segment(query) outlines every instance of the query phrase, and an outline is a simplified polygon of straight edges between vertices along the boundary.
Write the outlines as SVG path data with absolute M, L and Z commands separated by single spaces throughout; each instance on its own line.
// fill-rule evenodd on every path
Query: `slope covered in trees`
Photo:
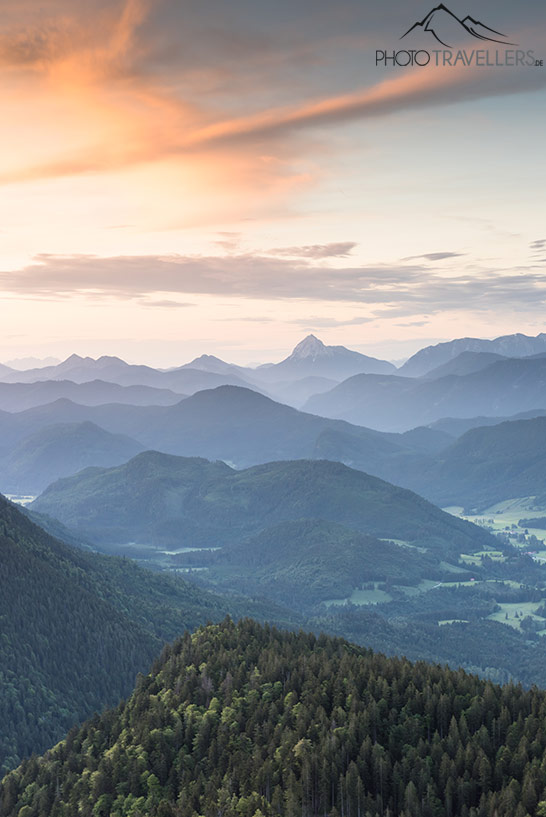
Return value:
M 110 433 L 90 422 L 48 426 L 15 444 L 4 457 L 0 458 L 0 488 L 4 493 L 15 494 L 36 494 L 41 492 L 51 483 L 62 477 L 68 476 L 90 466 L 112 466 L 126 461 L 144 449 L 141 444 L 124 435 Z
M 372 536 L 404 540 L 429 548 L 438 554 L 450 555 L 477 550 L 496 542 L 488 533 L 469 523 L 447 514 L 415 494 L 339 463 L 321 460 L 273 462 L 237 472 L 223 463 L 212 463 L 196 458 L 184 458 L 152 452 L 144 452 L 123 465 L 109 469 L 91 468 L 75 476 L 61 480 L 51 486 L 31 505 L 31 509 L 50 515 L 97 543 L 126 543 L 132 541 L 157 547 L 162 544 L 199 547 L 228 545 L 280 523 L 304 518 L 333 521 Z
M 33 523 L 16 507 L 0 496 L 0 771 L 14 766 L 23 757 L 52 745 L 75 723 L 107 705 L 114 705 L 131 690 L 137 672 L 146 670 L 164 642 L 207 620 L 219 620 L 228 612 L 276 618 L 274 607 L 208 593 L 181 579 L 149 573 L 132 562 L 82 551 L 59 542 Z
M 437 456 L 436 461 L 428 471 L 414 474 L 411 486 L 439 504 L 460 504 L 470 508 L 484 509 L 503 500 L 543 494 L 546 486 L 546 417 L 537 417 L 532 419 L 504 422 L 494 426 L 471 429 Z
M 128 703 L 92 719 L 40 759 L 33 758 L 3 779 L 0 812 L 3 817 L 134 817 L 145 814 L 151 817 L 218 817 L 342 815 L 348 817 L 536 817 L 543 814 L 546 779 L 546 692 L 511 686 L 499 687 L 462 672 L 375 655 L 341 640 L 275 631 L 247 620 L 236 626 L 230 620 L 201 629 L 165 649 L 149 676 L 140 678 Z
M 462 566 L 456 575 L 454 567 L 447 571 L 439 558 L 430 553 L 404 547 L 389 541 L 382 541 L 341 525 L 316 519 L 302 519 L 276 525 L 229 548 L 207 554 L 206 560 L 201 553 L 185 554 L 178 557 L 188 563 L 191 558 L 209 567 L 199 574 L 199 578 L 215 586 L 230 588 L 249 595 L 264 595 L 302 611 L 316 603 L 350 596 L 354 589 L 367 582 L 387 582 L 405 586 L 418 585 L 422 578 L 452 580 L 458 574 L 462 581 L 470 575 Z

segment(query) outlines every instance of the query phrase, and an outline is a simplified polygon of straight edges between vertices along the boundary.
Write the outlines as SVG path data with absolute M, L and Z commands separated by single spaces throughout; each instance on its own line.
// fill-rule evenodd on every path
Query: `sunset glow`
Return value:
M 421 2 L 355 3 L 249 3 L 104 0 L 97 4 L 7 0 L 0 30 L 0 86 L 3 126 L 0 130 L 0 237 L 4 360 L 40 350 L 46 355 L 114 353 L 128 359 L 164 365 L 182 363 L 207 350 L 239 363 L 278 358 L 306 332 L 371 353 L 400 359 L 426 342 L 469 334 L 489 337 L 518 330 L 535 334 L 544 328 L 544 155 L 546 68 L 470 67 L 383 68 L 375 64 L 376 48 L 400 48 L 399 36 L 429 9 Z M 524 48 L 546 59 L 546 8 L 526 0 L 517 7 L 479 0 L 470 8 L 455 2 L 453 10 L 493 21 Z

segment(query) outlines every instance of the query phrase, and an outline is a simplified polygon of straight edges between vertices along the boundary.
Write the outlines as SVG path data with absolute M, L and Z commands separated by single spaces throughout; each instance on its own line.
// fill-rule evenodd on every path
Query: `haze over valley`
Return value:
M 546 530 L 546 377 L 546 337 L 506 336 L 494 342 L 462 339 L 421 350 L 400 366 L 323 342 L 311 334 L 279 363 L 242 368 L 208 354 L 169 370 L 129 364 L 118 358 L 70 357 L 61 363 L 17 370 L 4 365 L 0 374 L 1 491 L 25 505 L 21 512 L 6 503 L 11 537 L 24 554 L 32 537 L 41 536 L 53 558 L 84 559 L 84 568 L 142 588 L 150 576 L 150 605 L 135 620 L 151 644 L 175 631 L 157 631 L 155 604 L 186 610 L 192 624 L 205 619 L 208 608 L 235 614 L 247 610 L 290 626 L 324 629 L 390 652 L 460 665 L 496 680 L 546 684 Z M 141 659 L 127 652 L 127 664 L 106 700 L 114 701 L 132 667 L 145 667 Z M 73 712 L 86 714 L 94 699 L 74 691 Z M 6 756 L 21 757 L 26 745 L 13 740 Z M 66 719 L 58 713 L 47 728 L 61 734 Z M 27 555 L 21 555 L 12 569 L 26 565 Z

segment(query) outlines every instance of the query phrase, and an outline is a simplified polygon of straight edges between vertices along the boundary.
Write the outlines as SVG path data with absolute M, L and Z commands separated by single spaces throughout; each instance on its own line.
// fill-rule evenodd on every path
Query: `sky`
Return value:
M 434 18 L 433 33 L 421 27 L 400 39 L 413 24 L 424 20 L 435 4 L 416 0 L 275 0 L 48 0 L 3 0 L 0 27 L 0 221 L 1 361 L 27 355 L 116 354 L 130 361 L 166 366 L 181 364 L 204 352 L 241 364 L 280 359 L 306 334 L 387 359 L 402 359 L 427 344 L 462 336 L 493 337 L 518 331 L 533 335 L 545 330 L 546 214 L 545 111 L 546 63 L 546 5 L 532 0 L 454 0 L 446 5 L 460 21 L 468 15 L 496 32 L 497 43 L 476 38 L 443 11 Z M 418 66 L 376 65 L 376 51 L 447 51 L 465 53 L 456 64 Z M 475 65 L 477 49 L 486 50 L 493 66 Z M 516 49 L 524 52 L 531 65 L 510 65 Z

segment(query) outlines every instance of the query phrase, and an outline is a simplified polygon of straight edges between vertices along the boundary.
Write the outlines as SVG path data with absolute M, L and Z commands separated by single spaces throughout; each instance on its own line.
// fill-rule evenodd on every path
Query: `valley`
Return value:
M 305 412 L 270 397 L 277 385 L 287 401 L 297 403 L 308 386 L 330 387 L 338 353 L 349 367 L 373 365 L 312 341 L 304 343 L 282 370 L 250 373 L 206 355 L 187 369 L 220 375 L 234 381 L 179 397 L 174 403 L 141 405 L 142 392 L 124 392 L 134 403 L 100 402 L 104 386 L 93 396 L 97 366 L 126 390 L 144 384 L 153 398 L 164 374 L 114 361 L 71 360 L 60 370 L 91 390 L 88 405 L 63 398 L 17 411 L 0 411 L 0 480 L 13 504 L 3 504 L 4 614 L 8 623 L 1 694 L 11 702 L 39 693 L 21 711 L 6 703 L 0 762 L 8 771 L 33 750 L 43 751 L 102 705 L 112 705 L 129 692 L 136 672 L 145 672 L 166 641 L 206 621 L 249 616 L 287 628 L 339 636 L 389 655 L 459 667 L 494 682 L 546 686 L 546 531 L 538 525 L 546 512 L 545 421 L 541 407 L 513 416 L 458 418 L 450 410 L 444 419 L 403 431 L 381 430 Z M 461 371 L 518 361 L 491 353 L 479 360 L 468 355 L 444 363 Z M 54 662 L 68 636 L 69 625 L 75 637 L 61 678 Z M 401 379 L 389 371 L 355 376 Z M 87 665 L 90 658 L 100 652 L 102 671 Z M 86 667 L 87 685 L 77 682 L 77 667 Z M 28 652 L 39 657 L 39 668 L 24 657 Z M 42 713 L 41 728 L 33 726 L 37 711 Z M 63 606 L 50 601 L 60 590 Z M 51 394 L 46 378 L 39 387 Z M 251 383 L 261 377 L 259 391 Z M 293 383 L 294 401 L 287 397 Z

